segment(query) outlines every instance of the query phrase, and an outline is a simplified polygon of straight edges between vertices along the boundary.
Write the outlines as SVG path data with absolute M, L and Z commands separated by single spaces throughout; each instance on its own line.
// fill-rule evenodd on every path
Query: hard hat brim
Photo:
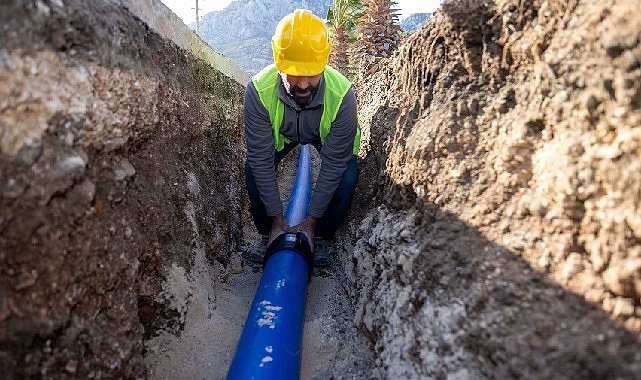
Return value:
M 323 62 L 318 63 L 306 62 L 299 62 L 289 61 L 284 59 L 280 59 L 275 62 L 276 67 L 279 71 L 288 75 L 297 76 L 316 76 L 322 74 L 327 64 Z

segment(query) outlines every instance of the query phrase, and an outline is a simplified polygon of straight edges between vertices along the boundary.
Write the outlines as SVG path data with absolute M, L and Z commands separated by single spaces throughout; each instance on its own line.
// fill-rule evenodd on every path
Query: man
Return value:
M 287 232 L 302 232 L 307 238 L 314 253 L 314 266 L 326 266 L 330 263 L 326 242 L 332 238 L 351 203 L 358 178 L 357 155 L 360 139 L 360 131 L 358 127 L 356 97 L 348 79 L 327 65 L 331 46 L 325 24 L 310 11 L 299 9 L 281 19 L 272 38 L 274 62 L 252 78 L 247 87 L 244 99 L 244 127 L 247 144 L 246 181 L 254 223 L 263 238 L 258 249 L 250 258 L 260 262 L 268 244 L 281 234 Z M 322 162 L 306 218 L 297 226 L 289 226 L 285 220 L 276 177 L 276 166 L 297 144 L 311 144 L 319 151 Z

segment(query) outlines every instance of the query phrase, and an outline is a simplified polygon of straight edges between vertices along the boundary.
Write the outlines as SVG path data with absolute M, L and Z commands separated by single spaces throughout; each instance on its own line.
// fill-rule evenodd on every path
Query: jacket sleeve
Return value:
M 350 160 L 352 159 L 354 139 L 358 127 L 356 97 L 352 87 L 344 97 L 336 118 L 332 124 L 328 135 L 320 153 L 321 159 L 321 166 L 312 197 L 309 210 L 310 215 L 316 218 L 322 217 L 330 201 L 340 182 Z
M 246 88 L 244 98 L 244 110 L 243 114 L 244 128 L 246 143 L 246 154 L 248 163 L 255 180 L 261 199 L 265 205 L 267 213 L 271 217 L 282 213 L 283 209 L 280 197 L 274 164 L 274 156 L 275 154 L 273 134 L 268 112 L 262 103 L 252 82 L 250 81 Z

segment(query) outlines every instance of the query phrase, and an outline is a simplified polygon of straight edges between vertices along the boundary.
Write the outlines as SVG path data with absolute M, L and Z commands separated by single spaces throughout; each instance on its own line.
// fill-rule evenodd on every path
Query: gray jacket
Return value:
M 353 155 L 353 145 L 358 123 L 357 118 L 357 105 L 354 91 L 351 87 L 345 96 L 320 152 L 321 167 L 312 196 L 308 214 L 316 218 L 322 217 Z M 244 127 L 247 146 L 247 159 L 268 215 L 273 216 L 283 213 L 274 165 L 274 139 L 268 112 L 261 102 L 252 81 L 246 87 L 244 99 Z M 279 74 L 279 96 L 286 106 L 280 132 L 290 140 L 304 144 L 320 140 L 319 126 L 323 108 L 323 96 L 326 82 L 322 78 L 318 90 L 305 109 L 301 107 L 287 94 Z

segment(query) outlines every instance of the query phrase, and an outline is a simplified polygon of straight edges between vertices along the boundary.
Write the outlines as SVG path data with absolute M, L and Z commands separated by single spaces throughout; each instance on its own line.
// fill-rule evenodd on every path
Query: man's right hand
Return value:
M 315 233 L 316 219 L 309 214 L 302 222 L 292 228 L 298 232 L 302 232 L 308 240 L 310 247 L 313 253 L 315 246 Z
M 273 217 L 272 225 L 270 234 L 269 239 L 268 246 L 280 235 L 287 232 L 291 232 L 291 229 L 287 222 L 282 214 L 280 214 Z

